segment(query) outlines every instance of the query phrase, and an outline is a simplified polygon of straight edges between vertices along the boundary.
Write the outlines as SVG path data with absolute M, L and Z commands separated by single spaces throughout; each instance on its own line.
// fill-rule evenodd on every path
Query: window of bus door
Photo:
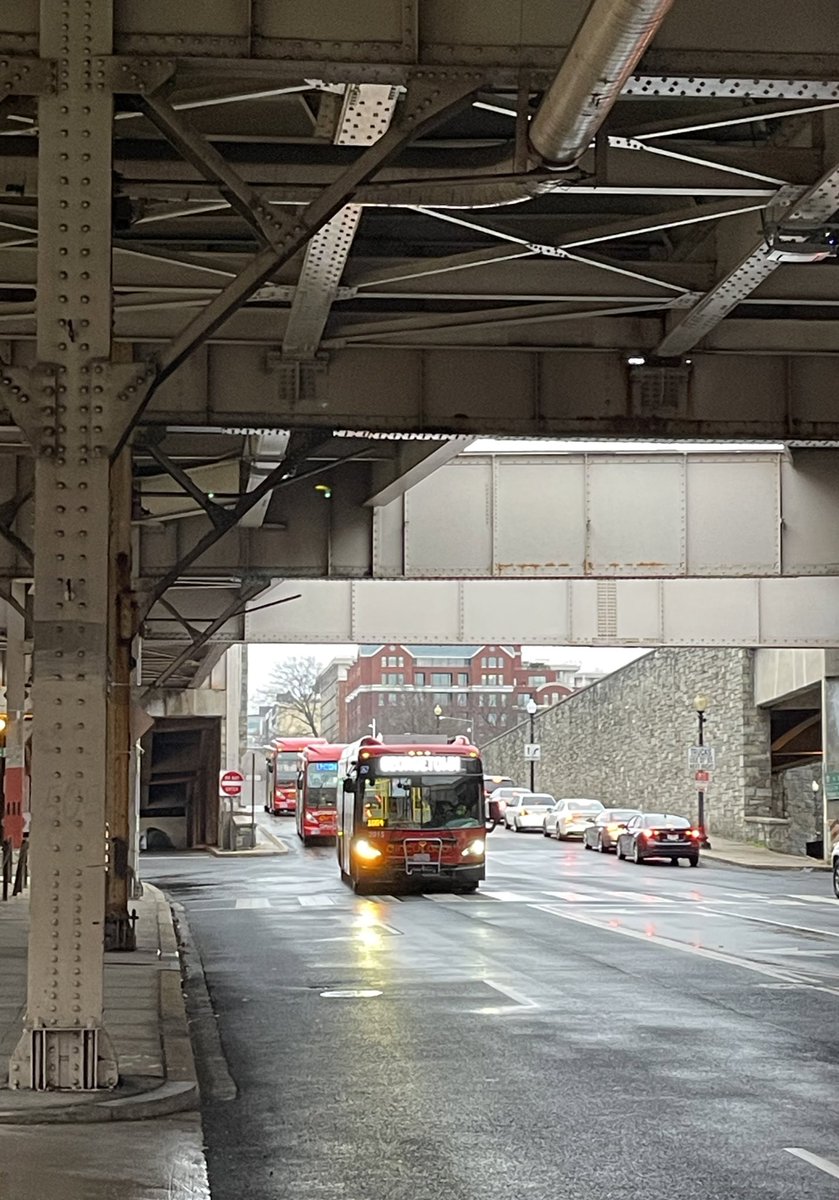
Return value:
M 307 775 L 307 803 L 313 808 L 335 807 L 338 767 L 338 762 L 318 762 L 308 764 Z
M 360 823 L 364 828 L 427 829 L 484 828 L 480 775 L 436 775 L 380 776 L 372 782 L 368 780 L 361 799 Z

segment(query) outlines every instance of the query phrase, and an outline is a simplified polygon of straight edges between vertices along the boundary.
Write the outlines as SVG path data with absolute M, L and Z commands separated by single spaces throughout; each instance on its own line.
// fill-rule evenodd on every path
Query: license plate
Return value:
M 666 836 L 668 841 L 682 841 L 681 836 L 677 834 L 670 834 Z
M 408 856 L 408 861 L 414 863 L 430 863 L 432 857 L 427 853 L 415 853 Z

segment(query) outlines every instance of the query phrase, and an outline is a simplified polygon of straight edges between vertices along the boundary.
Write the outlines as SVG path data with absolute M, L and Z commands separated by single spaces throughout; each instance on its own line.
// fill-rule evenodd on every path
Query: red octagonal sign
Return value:
M 237 770 L 228 770 L 220 772 L 219 787 L 221 794 L 231 797 L 237 797 L 242 794 L 244 779 L 243 774 Z

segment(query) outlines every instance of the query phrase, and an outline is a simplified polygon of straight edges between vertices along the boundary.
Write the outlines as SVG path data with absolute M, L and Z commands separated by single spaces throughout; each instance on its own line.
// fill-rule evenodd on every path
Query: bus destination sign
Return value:
M 382 755 L 378 760 L 377 769 L 380 774 L 409 774 L 460 773 L 464 768 L 467 761 L 463 756 L 456 755 L 416 754 L 414 755 Z

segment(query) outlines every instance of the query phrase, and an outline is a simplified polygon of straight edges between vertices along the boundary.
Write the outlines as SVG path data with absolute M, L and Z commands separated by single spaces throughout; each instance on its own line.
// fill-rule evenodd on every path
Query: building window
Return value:
M 398 663 L 397 665 L 401 668 L 405 667 L 404 666 L 404 657 L 399 655 L 398 659 Z
M 497 707 L 498 697 L 496 693 L 491 693 L 487 698 L 489 708 L 490 707 Z
M 458 686 L 468 686 L 469 681 L 469 677 L 467 673 L 459 673 L 458 676 Z
M 500 693 L 500 702 L 502 706 L 506 706 L 508 702 L 508 697 L 507 693 Z
M 465 693 L 461 693 L 457 695 L 457 702 L 458 706 L 462 707 L 466 707 L 468 702 L 468 695 Z
M 433 687 L 452 687 L 452 673 L 438 673 L 431 673 L 430 682 Z
M 483 695 L 479 695 L 478 698 L 478 706 L 480 707 L 484 707 L 485 698 Z
M 522 693 L 518 698 L 518 703 L 520 707 L 526 707 L 529 702 L 531 698 L 531 693 Z
M 545 685 L 547 682 L 547 677 L 543 675 L 532 675 L 528 677 L 528 682 L 531 687 L 535 687 Z
M 390 672 L 383 674 L 382 681 L 385 685 L 396 686 L 404 685 L 404 673 Z
M 494 668 L 497 666 L 497 659 L 494 655 L 488 658 L 487 664 L 489 668 Z
M 494 726 L 497 722 L 497 713 L 488 713 L 486 719 L 488 724 Z
M 414 678 L 414 682 L 416 686 L 421 687 L 425 686 L 425 672 L 415 672 Z
M 379 707 L 383 707 L 385 703 L 384 693 L 379 693 L 378 697 L 378 701 Z
M 389 704 L 396 704 L 397 700 L 397 694 L 392 692 L 388 694 L 388 700 Z

